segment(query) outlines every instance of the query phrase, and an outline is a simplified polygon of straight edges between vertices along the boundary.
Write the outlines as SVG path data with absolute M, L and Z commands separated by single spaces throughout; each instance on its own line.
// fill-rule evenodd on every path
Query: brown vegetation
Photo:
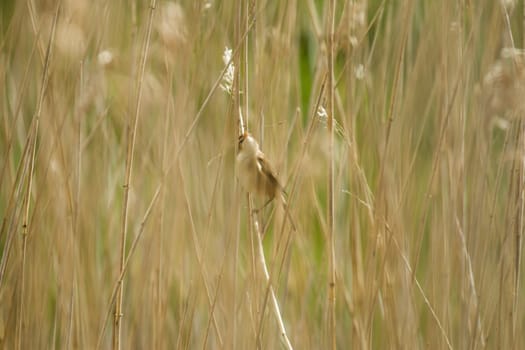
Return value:
M 275 349 L 280 347 L 282 326 L 295 349 L 517 349 L 525 347 L 525 321 L 522 250 L 525 221 L 525 53 L 524 2 L 484 0 L 474 1 L 293 0 L 287 1 L 156 1 L 10 0 L 0 4 L 0 349 L 96 348 L 149 349 Z M 248 199 L 236 180 L 235 161 L 239 115 L 271 161 L 287 193 L 288 209 L 298 228 L 293 231 L 282 211 L 273 204 L 253 216 L 248 213 L 262 202 Z M 226 70 L 222 57 L 225 47 L 231 47 L 235 69 L 229 92 L 223 90 Z M 264 230 L 264 255 L 260 255 L 258 236 Z

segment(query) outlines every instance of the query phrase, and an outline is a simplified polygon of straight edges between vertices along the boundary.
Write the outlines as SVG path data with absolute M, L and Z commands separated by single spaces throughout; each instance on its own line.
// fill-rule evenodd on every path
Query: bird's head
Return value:
M 245 132 L 239 136 L 239 151 L 246 151 L 250 153 L 254 153 L 254 154 L 259 150 L 259 146 L 257 142 L 248 132 Z

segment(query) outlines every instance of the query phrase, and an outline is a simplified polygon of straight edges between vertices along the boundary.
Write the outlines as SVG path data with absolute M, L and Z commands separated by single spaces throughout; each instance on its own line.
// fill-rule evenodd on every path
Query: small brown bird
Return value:
M 271 166 L 264 153 L 261 151 L 258 142 L 248 133 L 246 132 L 239 136 L 239 151 L 236 159 L 237 171 L 237 175 L 241 184 L 246 191 L 268 199 L 268 201 L 265 205 L 284 191 L 277 178 Z
M 294 230 L 297 231 L 295 223 L 291 216 L 284 194 L 284 189 L 279 182 L 272 167 L 263 152 L 261 151 L 258 142 L 248 133 L 246 132 L 239 136 L 239 151 L 236 158 L 237 175 L 241 184 L 246 191 L 250 193 L 255 194 L 263 198 L 267 198 L 266 203 L 260 208 L 263 208 L 275 198 L 282 203 L 286 214 Z

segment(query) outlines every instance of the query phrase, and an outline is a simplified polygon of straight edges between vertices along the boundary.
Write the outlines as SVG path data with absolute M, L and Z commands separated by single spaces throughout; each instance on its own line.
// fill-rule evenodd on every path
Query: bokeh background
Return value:
M 288 205 L 298 230 L 291 229 L 281 208 L 272 204 L 255 216 L 264 232 L 265 257 L 289 339 L 296 349 L 333 349 L 333 334 L 338 349 L 517 349 L 525 347 L 525 323 L 522 258 L 525 205 L 525 10 L 522 0 L 430 1 L 342 0 L 158 1 L 153 10 L 147 1 L 52 0 L 2 1 L 0 10 L 0 347 L 4 349 L 111 348 L 117 336 L 123 349 L 279 349 L 279 331 L 261 268 L 250 210 L 263 202 L 253 197 L 251 206 L 236 180 L 234 163 L 240 113 L 272 163 L 288 194 Z M 232 48 L 236 77 L 231 93 L 220 88 L 225 47 Z M 335 122 L 333 145 L 325 113 L 332 98 Z M 331 277 L 335 275 L 335 310 L 330 298 Z M 334 187 L 329 187 L 329 166 L 334 163 Z M 122 318 L 114 316 L 120 299 Z M 329 52 L 333 53 L 333 71 L 328 64 Z M 334 204 L 333 216 L 327 209 L 330 199 Z M 123 279 L 121 299 L 118 291 L 120 275 Z

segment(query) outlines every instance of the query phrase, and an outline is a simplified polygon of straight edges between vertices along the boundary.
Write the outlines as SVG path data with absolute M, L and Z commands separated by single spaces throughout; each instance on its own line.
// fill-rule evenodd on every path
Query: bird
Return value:
M 248 192 L 264 198 L 268 201 L 265 205 L 273 200 L 277 196 L 283 193 L 284 189 L 280 183 L 271 164 L 265 154 L 262 152 L 258 143 L 252 135 L 247 132 L 245 132 L 239 136 L 238 153 L 236 158 L 237 176 L 243 188 Z
M 287 202 L 285 198 L 285 192 L 284 188 L 280 183 L 270 162 L 260 148 L 259 144 L 253 136 L 246 131 L 239 136 L 238 151 L 236 158 L 237 176 L 241 185 L 246 191 L 259 197 L 267 200 L 263 206 L 255 211 L 261 210 L 265 207 L 273 200 L 277 198 L 283 205 L 286 213 L 294 230 L 296 230 L 296 225 L 289 212 Z

